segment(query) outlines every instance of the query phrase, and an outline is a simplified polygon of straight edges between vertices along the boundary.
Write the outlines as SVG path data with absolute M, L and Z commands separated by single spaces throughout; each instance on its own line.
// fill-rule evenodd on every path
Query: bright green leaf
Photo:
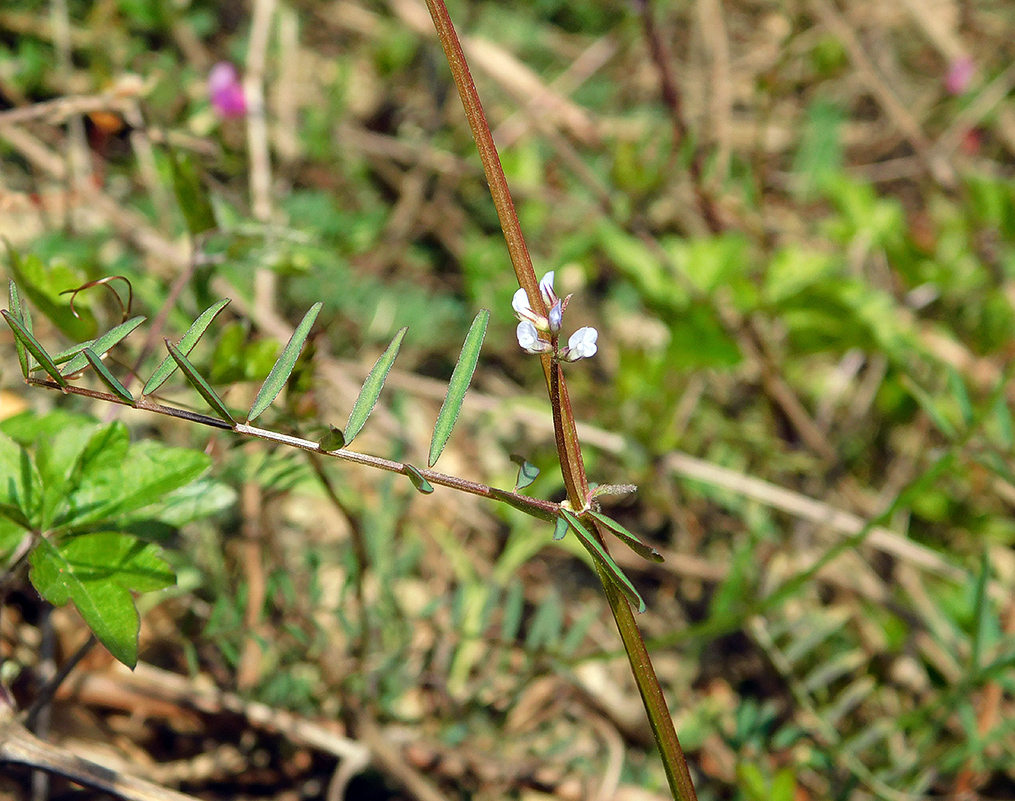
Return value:
M 27 330 L 31 333 L 32 327 L 27 307 L 23 305 L 15 283 L 12 279 L 9 283 L 9 310 L 14 317 L 22 322 Z M 32 366 L 28 352 L 23 342 L 15 337 L 15 344 L 19 361 L 24 378 L 28 379 Z
M 142 323 L 147 319 L 142 316 L 137 316 L 117 326 L 105 334 L 99 337 L 92 342 L 85 344 L 81 352 L 74 356 L 64 367 L 62 373 L 66 376 L 72 375 L 83 369 L 88 363 L 83 351 L 86 346 L 97 354 L 102 355 L 126 337 Z
M 188 356 L 216 317 L 231 300 L 223 298 L 204 311 L 194 322 L 180 340 L 177 346 L 181 353 Z M 177 369 L 177 365 L 171 356 L 166 356 L 163 361 L 146 383 L 142 391 L 142 395 L 148 395 L 156 391 Z
M 117 380 L 103 363 L 97 354 L 90 348 L 86 348 L 83 352 L 83 354 L 102 382 L 116 395 L 122 400 L 133 405 L 134 399 L 131 393 Z
M 225 422 L 234 427 L 236 424 L 230 413 L 221 399 L 210 385 L 180 351 L 167 339 L 165 343 L 171 355 L 190 382 L 209 405 Z
M 432 438 L 428 462 L 428 466 L 432 467 L 438 459 L 450 437 L 478 362 L 490 315 L 488 310 L 482 309 L 476 317 L 467 335 L 457 364 L 450 380 L 447 393 L 438 415 Z
M 0 312 L 13 331 L 15 336 L 41 365 L 54 381 L 61 387 L 67 387 L 66 379 L 62 376 L 49 355 L 19 319 L 15 318 L 8 310 L 2 310 Z
M 565 509 L 561 509 L 561 515 L 576 534 L 583 545 L 599 566 L 604 574 L 613 580 L 615 584 L 637 608 L 641 614 L 647 609 L 644 601 L 632 583 L 593 534 L 589 531 L 573 513 Z
M 658 562 L 664 562 L 662 555 L 653 547 L 647 544 L 616 521 L 598 512 L 590 511 L 589 514 L 613 533 L 639 555 L 648 560 Z
M 72 601 L 97 637 L 118 660 L 132 668 L 136 665 L 139 618 L 131 591 L 146 592 L 165 588 L 175 583 L 175 575 L 160 557 L 158 547 L 126 534 L 108 531 L 74 536 L 57 546 L 45 539 L 41 540 L 30 556 L 30 581 L 45 599 L 58 607 Z
M 344 433 L 346 445 L 350 444 L 362 429 L 370 415 L 376 403 L 388 373 L 393 364 L 407 329 L 402 327 L 395 335 L 388 347 L 376 362 L 366 378 L 351 412 Z
M 320 301 L 311 307 L 295 330 L 283 352 L 274 365 L 255 398 L 247 417 L 248 422 L 253 421 L 272 403 L 285 386 L 294 367 L 300 352 L 323 305 Z

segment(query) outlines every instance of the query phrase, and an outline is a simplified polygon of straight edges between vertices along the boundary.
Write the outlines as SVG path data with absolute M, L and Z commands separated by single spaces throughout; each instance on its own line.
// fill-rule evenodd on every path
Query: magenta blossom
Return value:
M 945 77 L 945 88 L 948 93 L 954 96 L 964 94 L 969 87 L 975 74 L 975 65 L 971 57 L 963 54 L 952 61 Z
M 208 79 L 208 92 L 211 103 L 218 115 L 224 118 L 233 118 L 245 116 L 247 110 L 247 105 L 242 86 L 236 68 L 230 62 L 218 62 L 211 69 Z

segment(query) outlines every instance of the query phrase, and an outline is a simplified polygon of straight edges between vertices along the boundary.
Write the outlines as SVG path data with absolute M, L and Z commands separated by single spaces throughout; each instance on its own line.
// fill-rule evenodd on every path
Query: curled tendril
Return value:
M 71 294 L 70 303 L 70 310 L 74 317 L 80 319 L 80 315 L 76 311 L 74 305 L 76 294 L 100 285 L 106 286 L 113 295 L 121 309 L 121 322 L 125 321 L 130 317 L 133 299 L 132 285 L 129 279 L 121 275 L 105 277 L 88 282 L 74 289 L 68 289 L 59 294 Z M 127 285 L 128 297 L 126 306 L 118 292 L 108 285 L 117 280 L 121 280 Z

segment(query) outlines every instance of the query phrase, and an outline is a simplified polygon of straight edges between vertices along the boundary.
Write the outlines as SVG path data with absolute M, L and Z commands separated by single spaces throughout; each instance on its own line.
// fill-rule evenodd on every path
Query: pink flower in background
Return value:
M 945 80 L 945 87 L 947 92 L 952 95 L 961 95 L 969 88 L 975 73 L 975 66 L 971 57 L 963 54 L 951 62 Z
M 242 86 L 236 68 L 230 62 L 218 62 L 211 69 L 208 79 L 208 92 L 212 106 L 221 117 L 226 118 L 242 117 L 247 112 L 247 105 Z

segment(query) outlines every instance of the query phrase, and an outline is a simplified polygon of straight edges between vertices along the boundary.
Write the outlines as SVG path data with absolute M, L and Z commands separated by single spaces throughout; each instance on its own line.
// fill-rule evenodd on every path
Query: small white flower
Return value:
M 564 360 L 573 362 L 583 358 L 589 358 L 597 353 L 597 343 L 598 333 L 596 329 L 591 327 L 582 327 L 573 333 L 568 341 L 568 345 L 561 357 Z
M 524 320 L 518 324 L 516 331 L 516 336 L 519 344 L 522 349 L 529 353 L 536 354 L 549 351 L 551 347 L 550 343 L 539 338 L 539 333 L 534 324 L 528 321 Z
M 558 299 L 555 293 L 553 286 L 555 275 L 554 271 L 548 271 L 539 282 L 539 287 L 541 295 L 548 308 L 554 306 Z
M 550 332 L 555 334 L 559 332 L 562 324 L 563 306 L 559 299 L 550 306 L 548 317 L 548 323 Z

